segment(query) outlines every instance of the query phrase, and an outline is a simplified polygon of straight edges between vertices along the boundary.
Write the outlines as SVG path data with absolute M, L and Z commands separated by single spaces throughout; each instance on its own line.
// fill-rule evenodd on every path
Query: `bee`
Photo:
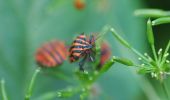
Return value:
M 94 61 L 95 53 L 95 39 L 94 35 L 90 35 L 90 37 L 86 37 L 86 34 L 85 36 L 83 32 L 82 34 L 81 34 L 78 36 L 76 38 L 73 42 L 72 45 L 69 50 L 69 54 L 70 62 L 74 62 L 80 59 L 80 58 L 84 58 L 79 62 L 80 70 L 83 71 L 84 71 L 83 65 L 84 66 L 86 60 L 89 59 L 90 61 Z
M 43 45 L 39 48 L 38 48 L 36 53 L 35 56 L 36 61 L 38 64 L 39 65 L 43 67 L 54 67 L 58 66 L 62 64 L 65 59 L 66 61 L 67 55 L 68 57 L 67 53 L 68 55 L 67 50 L 67 48 L 64 43 L 64 42 L 56 40 L 54 41 L 48 42 Z
M 97 69 L 101 69 L 101 68 L 105 63 L 108 59 L 109 61 L 109 59 L 111 55 L 111 51 L 110 47 L 107 42 L 104 41 L 101 45 L 100 59 L 100 62 L 98 66 L 97 65 Z

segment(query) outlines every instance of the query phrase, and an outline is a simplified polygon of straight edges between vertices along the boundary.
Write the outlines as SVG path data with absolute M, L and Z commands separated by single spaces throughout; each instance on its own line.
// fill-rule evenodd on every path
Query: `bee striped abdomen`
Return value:
M 62 64 L 65 59 L 66 59 L 67 55 L 67 51 L 66 47 L 63 42 L 59 41 L 51 41 L 53 42 L 49 42 L 45 44 L 37 50 L 36 55 L 36 60 L 39 65 L 43 67 L 54 67 L 59 65 Z

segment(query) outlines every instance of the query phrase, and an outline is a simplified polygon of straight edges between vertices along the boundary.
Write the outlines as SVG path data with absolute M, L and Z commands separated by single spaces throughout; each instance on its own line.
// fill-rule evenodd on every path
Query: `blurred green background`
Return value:
M 67 44 L 71 44 L 72 40 L 77 33 L 85 32 L 86 33 L 96 32 L 100 32 L 104 26 L 108 24 L 112 26 L 131 44 L 137 49 L 143 53 L 148 52 L 151 50 L 148 46 L 145 34 L 146 26 L 146 20 L 143 18 L 135 17 L 133 13 L 135 9 L 144 8 L 158 8 L 166 10 L 170 10 L 170 3 L 168 0 L 164 0 L 164 3 L 160 0 L 90 0 L 85 0 L 86 4 L 85 8 L 81 10 L 76 9 L 74 6 L 74 0 L 0 0 L 0 78 L 5 79 L 6 83 L 6 90 L 10 100 L 23 100 L 28 85 L 30 81 L 32 75 L 37 66 L 35 63 L 34 56 L 36 49 L 42 45 L 45 42 L 55 39 L 65 40 Z M 153 98 L 157 98 L 156 95 L 162 97 L 162 91 L 159 87 L 157 81 L 149 78 L 144 77 L 141 75 L 137 75 L 135 68 L 128 68 L 120 64 L 115 64 L 110 70 L 101 77 L 96 83 L 99 86 L 102 93 L 95 99 L 98 100 L 153 100 Z M 46 93 L 59 90 L 75 84 L 70 84 L 70 83 L 58 78 L 53 75 L 41 73 L 37 78 L 32 98 L 34 99 Z M 115 40 L 111 34 L 107 34 L 105 38 L 109 42 L 112 49 L 112 55 L 123 57 L 127 57 L 137 62 L 137 57 Z M 167 42 L 170 37 L 169 33 L 170 29 L 169 30 L 170 25 L 162 25 L 154 28 L 155 36 L 158 49 L 165 46 Z M 78 64 L 70 64 L 67 60 L 61 67 L 56 69 L 62 71 L 67 75 L 72 76 L 73 72 L 77 65 Z M 79 100 L 73 97 L 67 100 Z M 56 98 L 53 100 L 61 100 Z M 57 74 L 57 70 L 55 73 Z

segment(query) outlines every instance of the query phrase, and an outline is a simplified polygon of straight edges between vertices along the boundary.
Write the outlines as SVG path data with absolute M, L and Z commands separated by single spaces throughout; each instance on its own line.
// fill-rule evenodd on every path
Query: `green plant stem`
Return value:
M 147 62 L 148 62 L 148 59 L 142 55 L 142 54 L 132 47 L 131 46 L 130 50 L 143 59 Z
M 154 58 L 157 63 L 158 60 L 155 48 L 154 44 L 152 45 L 151 46 L 154 57 Z
M 8 99 L 5 89 L 5 82 L 2 78 L 1 83 L 1 90 L 2 96 L 2 100 L 8 100 Z
M 147 96 L 148 100 L 161 100 L 161 99 L 158 95 L 156 91 L 153 86 L 147 78 L 138 76 L 138 74 L 137 76 L 135 72 L 134 76 L 135 74 L 137 81 L 138 81 L 141 88 L 146 96 Z
M 152 25 L 154 26 L 162 24 L 170 23 L 170 17 L 163 17 L 156 19 L 152 21 Z
M 139 9 L 134 12 L 134 14 L 137 16 L 146 17 L 148 17 L 146 18 L 151 17 L 155 18 L 162 17 L 170 16 L 170 12 L 168 11 L 164 11 L 160 9 Z
M 165 82 L 163 82 L 161 83 L 162 87 L 162 88 L 167 98 L 167 100 L 170 100 L 169 92 L 168 92 Z
M 148 62 L 148 59 L 145 57 L 139 52 L 135 49 L 126 41 L 124 40 L 126 39 L 124 39 L 118 34 L 117 33 L 112 27 L 110 30 L 112 32 L 113 36 L 117 37 L 115 38 L 119 40 L 119 42 L 129 49 L 137 55 L 143 59 L 147 62 Z
M 160 64 L 160 66 L 162 66 L 166 60 L 167 57 L 164 56 L 168 53 L 170 46 L 170 39 L 163 55 L 162 60 Z
M 33 75 L 30 83 L 26 94 L 25 96 L 25 100 L 30 100 L 30 98 L 32 95 L 33 88 L 36 78 L 36 77 L 40 71 L 40 68 L 39 68 L 37 69 L 36 69 Z

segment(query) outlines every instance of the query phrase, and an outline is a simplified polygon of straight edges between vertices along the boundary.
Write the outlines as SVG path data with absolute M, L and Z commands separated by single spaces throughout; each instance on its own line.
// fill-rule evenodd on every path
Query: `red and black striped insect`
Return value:
M 72 45 L 69 50 L 69 52 L 70 62 L 74 62 L 80 59 L 80 58 L 84 58 L 79 62 L 80 70 L 82 71 L 84 70 L 83 66 L 84 66 L 86 60 L 89 59 L 90 61 L 94 61 L 95 53 L 95 39 L 94 35 L 90 35 L 90 37 L 86 37 L 86 34 L 85 36 L 83 32 L 81 35 L 77 36 L 75 40 L 73 41 Z
M 110 47 L 108 43 L 104 41 L 101 45 L 101 49 L 100 58 L 100 62 L 98 66 L 97 65 L 97 69 L 101 69 L 101 68 L 105 63 L 108 59 L 109 61 L 109 59 L 111 55 L 111 51 Z
M 64 42 L 56 40 L 54 41 L 48 42 L 43 45 L 39 48 L 38 48 L 35 56 L 36 60 L 36 61 L 40 66 L 45 67 L 54 67 L 58 66 L 62 64 L 64 60 L 66 60 L 68 53 L 67 54 L 67 49 L 64 43 Z

